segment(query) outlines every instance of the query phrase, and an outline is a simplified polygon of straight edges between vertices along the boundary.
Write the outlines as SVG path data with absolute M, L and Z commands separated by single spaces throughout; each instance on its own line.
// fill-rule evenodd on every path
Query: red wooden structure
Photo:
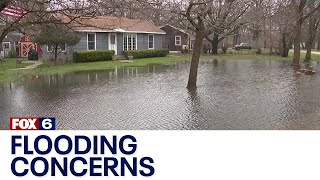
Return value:
M 28 52 L 34 49 L 37 50 L 38 54 L 41 55 L 41 47 L 38 45 L 32 42 L 33 36 L 29 35 L 26 35 L 22 36 L 19 42 L 20 46 L 20 57 L 28 57 Z

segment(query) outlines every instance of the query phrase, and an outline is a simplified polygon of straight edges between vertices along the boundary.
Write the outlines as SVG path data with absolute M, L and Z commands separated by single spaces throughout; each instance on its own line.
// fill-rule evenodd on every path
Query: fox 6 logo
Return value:
M 24 118 L 18 117 L 20 118 L 10 118 L 10 130 L 55 130 L 55 122 L 56 124 L 55 118 Z

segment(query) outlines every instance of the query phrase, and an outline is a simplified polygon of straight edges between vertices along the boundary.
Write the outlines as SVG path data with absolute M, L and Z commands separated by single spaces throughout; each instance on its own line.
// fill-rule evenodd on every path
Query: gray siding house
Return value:
M 3 39 L 2 43 L 1 56 L 4 57 L 8 57 L 11 50 L 12 52 L 13 50 L 17 52 L 17 55 L 19 55 L 19 44 L 20 38 L 21 38 L 23 34 L 21 33 L 15 32 L 11 32 Z
M 65 61 L 69 61 L 73 59 L 73 52 L 87 50 L 91 51 L 98 50 L 114 50 L 117 56 L 121 56 L 125 50 L 137 50 L 160 49 L 162 48 L 163 40 L 164 36 L 166 33 L 158 27 L 153 24 L 153 22 L 147 21 L 123 18 L 115 17 L 98 16 L 93 18 L 82 18 L 77 21 L 77 25 L 72 24 L 75 26 L 74 30 L 79 33 L 81 37 L 79 42 L 74 46 L 60 45 L 58 59 Z M 53 59 L 54 54 L 51 48 L 47 46 L 42 46 L 42 58 L 47 60 L 49 59 Z

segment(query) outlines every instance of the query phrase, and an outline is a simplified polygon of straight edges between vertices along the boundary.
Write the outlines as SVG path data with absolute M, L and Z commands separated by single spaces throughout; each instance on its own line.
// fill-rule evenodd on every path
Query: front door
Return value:
M 115 55 L 117 55 L 117 38 L 116 33 L 110 33 L 109 36 L 109 50 L 114 50 L 115 51 Z

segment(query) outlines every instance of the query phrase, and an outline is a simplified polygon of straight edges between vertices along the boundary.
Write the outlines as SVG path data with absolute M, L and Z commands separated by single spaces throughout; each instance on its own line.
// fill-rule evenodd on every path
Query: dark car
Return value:
M 235 48 L 236 50 L 247 49 L 251 50 L 251 46 L 247 43 L 241 43 L 240 45 L 236 45 Z

